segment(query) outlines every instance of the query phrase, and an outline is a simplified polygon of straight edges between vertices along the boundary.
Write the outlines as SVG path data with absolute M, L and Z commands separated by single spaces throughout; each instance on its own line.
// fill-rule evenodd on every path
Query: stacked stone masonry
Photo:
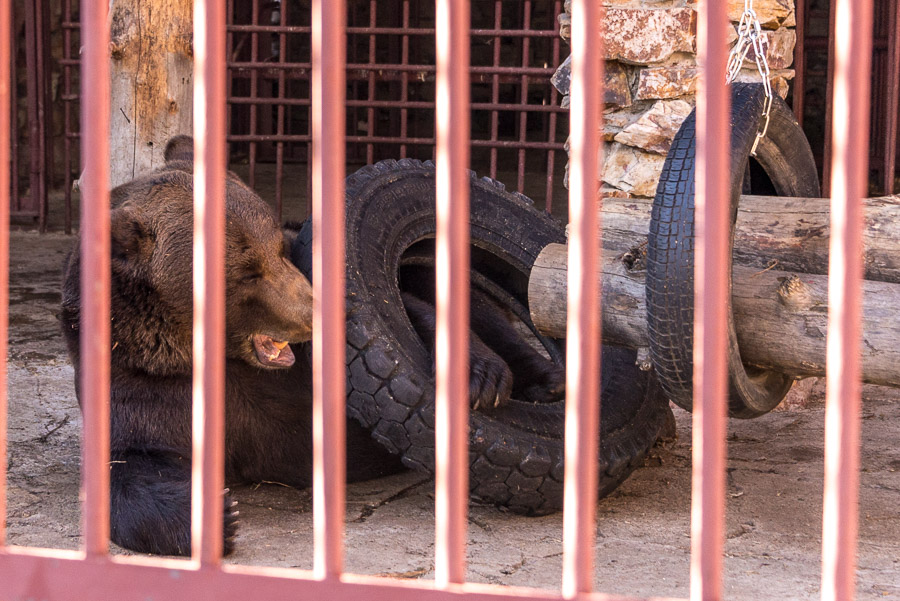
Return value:
M 664 159 L 681 123 L 693 108 L 698 76 L 696 58 L 697 2 L 688 0 L 605 0 L 604 40 L 605 58 L 604 161 L 599 175 L 605 195 L 653 197 Z M 794 72 L 791 68 L 796 40 L 794 0 L 753 0 L 753 7 L 761 22 L 768 44 L 767 58 L 774 90 L 785 98 Z M 569 106 L 570 59 L 566 59 L 552 78 L 552 83 L 563 95 L 563 106 Z M 729 40 L 732 45 L 737 38 L 737 25 L 744 10 L 745 0 L 727 0 L 732 23 L 729 27 Z M 561 35 L 568 42 L 571 30 L 571 0 L 566 0 L 564 13 L 559 16 Z M 741 81 L 760 81 L 752 54 L 737 79 Z

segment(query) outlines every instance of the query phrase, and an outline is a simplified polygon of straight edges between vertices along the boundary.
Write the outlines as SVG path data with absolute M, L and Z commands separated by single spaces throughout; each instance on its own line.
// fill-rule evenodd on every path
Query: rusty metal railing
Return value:
M 313 132 L 316 301 L 315 414 L 315 569 L 311 571 L 220 565 L 222 537 L 222 366 L 220 359 L 202 360 L 222 348 L 223 256 L 222 188 L 225 164 L 225 23 L 220 2 L 196 0 L 195 33 L 196 126 L 194 371 L 195 385 L 193 558 L 184 560 L 108 556 L 109 365 L 109 215 L 107 182 L 109 98 L 105 1 L 85 4 L 83 94 L 91 113 L 83 137 L 84 174 L 82 292 L 84 319 L 82 389 L 84 404 L 84 548 L 78 552 L 6 546 L 0 519 L 0 579 L 5 597 L 15 599 L 139 601 L 153 596 L 171 599 L 379 599 L 429 601 L 457 599 L 625 599 L 591 593 L 596 462 L 599 316 L 596 262 L 599 246 L 596 213 L 601 79 L 598 2 L 573 0 L 573 122 L 579 129 L 572 140 L 570 275 L 569 335 L 563 579 L 561 593 L 465 583 L 466 468 L 466 252 L 467 57 L 466 3 L 438 0 L 438 10 L 447 26 L 439 37 L 437 132 L 438 158 L 438 412 L 436 581 L 408 582 L 342 573 L 344 356 L 342 263 L 343 161 L 326 160 L 343 153 L 343 115 L 341 65 L 343 61 L 343 1 L 315 0 L 313 26 L 313 107 L 319 127 Z M 858 483 L 861 199 L 866 185 L 867 62 L 871 43 L 872 0 L 838 0 L 839 22 L 836 69 L 827 420 L 822 592 L 825 601 L 853 599 Z M 723 193 L 729 160 L 712 151 L 710 140 L 726 136 L 728 99 L 722 79 L 726 54 L 724 4 L 701 2 L 699 50 L 706 77 L 698 102 L 698 257 L 695 350 L 695 401 L 691 597 L 697 601 L 722 599 L 725 409 L 724 323 L 726 254 L 722 251 L 726 214 L 709 199 Z M 5 340 L 8 293 L 8 186 L 0 191 L 0 339 Z M 0 114 L 9 101 L 6 43 L 10 21 L 0 12 Z M 8 121 L 0 119 L 0 185 L 8 176 Z M 6 394 L 0 400 L 0 457 L 5 457 Z M 0 499 L 5 498 L 5 465 L 0 458 Z

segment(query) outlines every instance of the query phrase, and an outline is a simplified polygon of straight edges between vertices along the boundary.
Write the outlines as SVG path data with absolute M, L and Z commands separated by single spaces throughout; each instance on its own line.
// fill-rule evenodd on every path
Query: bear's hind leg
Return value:
M 113 451 L 110 478 L 110 532 L 112 541 L 123 547 L 134 551 L 154 554 L 187 556 L 191 554 L 191 461 L 189 456 L 166 450 L 133 448 L 123 451 Z M 237 512 L 233 510 L 231 497 L 227 492 L 224 496 L 224 551 L 226 555 L 232 551 Z

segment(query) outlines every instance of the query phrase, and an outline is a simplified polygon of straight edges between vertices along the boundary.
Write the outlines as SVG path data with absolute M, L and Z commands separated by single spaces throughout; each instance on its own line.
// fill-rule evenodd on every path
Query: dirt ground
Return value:
M 79 544 L 79 457 L 81 420 L 74 393 L 73 374 L 58 327 L 60 265 L 72 239 L 62 235 L 13 232 L 11 246 L 9 477 L 9 544 L 75 549 Z M 725 589 L 727 599 L 785 598 L 812 599 L 819 597 L 824 407 L 816 400 L 754 420 L 729 422 L 728 498 Z M 598 590 L 635 596 L 688 595 L 690 494 L 690 415 L 676 411 L 678 440 L 656 448 L 645 466 L 598 506 L 595 585 Z M 413 472 L 348 487 L 346 567 L 349 572 L 427 579 L 433 578 L 433 481 Z M 858 583 L 859 599 L 900 599 L 900 453 L 897 442 L 900 425 L 900 394 L 890 389 L 866 387 L 864 402 Z M 470 507 L 468 578 L 474 581 L 557 589 L 561 567 L 561 515 L 526 519 L 491 507 Z M 236 488 L 242 524 L 230 562 L 311 568 L 312 559 L 311 491 L 264 485 Z

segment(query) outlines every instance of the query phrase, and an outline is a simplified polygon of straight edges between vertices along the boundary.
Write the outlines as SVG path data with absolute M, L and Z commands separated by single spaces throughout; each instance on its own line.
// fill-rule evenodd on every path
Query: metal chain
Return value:
M 727 83 L 733 83 L 736 79 L 751 48 L 754 52 L 756 65 L 762 80 L 766 96 L 763 113 L 764 123 L 755 140 L 750 154 L 755 156 L 757 147 L 761 139 L 766 135 L 770 120 L 770 113 L 774 97 L 770 79 L 770 72 L 767 60 L 768 39 L 763 33 L 759 19 L 753 8 L 753 0 L 745 0 L 745 8 L 738 27 L 738 39 L 730 53 L 726 78 Z

